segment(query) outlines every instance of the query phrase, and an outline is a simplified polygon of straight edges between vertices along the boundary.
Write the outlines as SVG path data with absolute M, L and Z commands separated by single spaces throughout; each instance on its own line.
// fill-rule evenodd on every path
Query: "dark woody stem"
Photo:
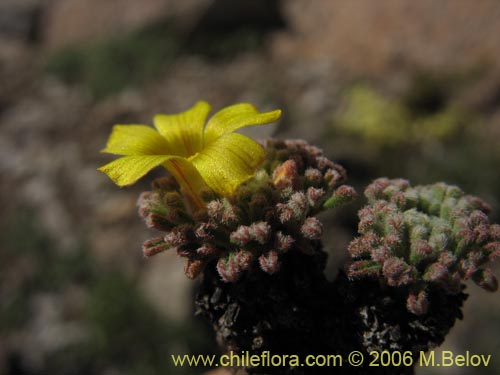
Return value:
M 343 357 L 342 374 L 413 374 L 413 366 L 403 367 L 368 367 L 371 357 L 368 352 L 386 350 L 411 351 L 416 363 L 420 350 L 424 351 L 441 343 L 456 317 L 460 317 L 460 307 L 464 298 L 463 293 L 458 297 L 447 297 L 438 293 L 431 295 L 434 310 L 431 318 L 422 318 L 407 312 L 405 295 L 398 296 L 384 291 L 375 283 L 351 283 L 341 271 L 334 282 L 329 282 L 323 274 L 327 254 L 321 250 L 321 243 L 315 242 L 314 255 L 306 255 L 299 252 L 289 252 L 283 260 L 281 270 L 272 276 L 262 272 L 248 272 L 234 284 L 222 281 L 212 264 L 205 268 L 201 285 L 196 297 L 197 314 L 206 318 L 213 325 L 218 343 L 224 352 L 245 353 L 260 355 L 267 350 L 272 355 L 298 355 L 302 364 L 308 355 L 321 355 L 339 354 Z M 339 373 L 339 367 L 261 367 L 240 369 L 238 373 L 257 374 L 287 374 L 294 375 Z M 347 362 L 347 357 L 354 349 L 364 354 L 365 364 L 359 367 L 350 366 Z

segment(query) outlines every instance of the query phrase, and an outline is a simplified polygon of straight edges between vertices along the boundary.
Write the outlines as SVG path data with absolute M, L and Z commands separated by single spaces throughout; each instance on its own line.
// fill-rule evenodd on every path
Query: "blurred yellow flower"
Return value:
M 124 156 L 97 169 L 108 175 L 117 185 L 122 186 L 133 184 L 152 169 L 162 164 L 176 179 L 185 192 L 201 205 L 198 193 L 206 185 L 220 195 L 231 195 L 240 184 L 254 175 L 256 169 L 265 158 L 263 147 L 247 136 L 233 132 L 243 127 L 266 124 L 277 121 L 281 115 L 281 110 L 260 113 L 252 104 L 242 103 L 226 107 L 213 115 L 206 124 L 206 119 L 211 109 L 210 104 L 200 101 L 183 113 L 168 115 L 159 114 L 154 117 L 154 128 L 144 125 L 115 125 L 103 152 Z

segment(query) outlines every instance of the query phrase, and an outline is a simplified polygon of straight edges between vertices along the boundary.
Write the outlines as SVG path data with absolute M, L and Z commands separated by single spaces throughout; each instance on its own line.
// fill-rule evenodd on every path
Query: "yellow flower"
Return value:
M 172 115 L 156 115 L 153 121 L 155 129 L 145 125 L 115 125 L 103 152 L 124 156 L 98 169 L 108 175 L 117 185 L 122 186 L 133 184 L 152 169 L 162 164 L 176 179 L 185 192 L 194 199 L 196 203 L 201 204 L 198 195 L 199 191 L 207 185 L 218 194 L 226 196 L 231 195 L 240 184 L 254 175 L 256 169 L 265 158 L 263 147 L 247 136 L 233 132 L 238 129 L 249 126 L 267 124 L 275 121 L 282 115 L 280 110 L 261 113 L 252 105 L 247 103 L 236 104 L 225 108 L 214 114 L 206 124 L 206 120 L 211 108 L 207 102 L 200 101 L 187 111 Z

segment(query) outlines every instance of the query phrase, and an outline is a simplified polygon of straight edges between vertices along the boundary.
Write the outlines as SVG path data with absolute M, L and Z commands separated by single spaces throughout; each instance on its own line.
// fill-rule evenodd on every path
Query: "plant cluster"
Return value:
M 268 141 L 266 145 L 267 160 L 254 178 L 241 185 L 232 197 L 220 197 L 207 189 L 201 196 L 206 207 L 193 213 L 183 199 L 180 187 L 173 178 L 168 177 L 155 180 L 152 191 L 142 193 L 138 203 L 140 215 L 148 226 L 164 232 L 163 236 L 146 241 L 143 246 L 144 256 L 150 256 L 169 249 L 175 249 L 180 256 L 187 258 L 185 272 L 188 277 L 195 278 L 209 262 L 215 259 L 220 277 L 227 282 L 236 282 L 244 271 L 261 270 L 271 275 L 280 270 L 281 256 L 291 250 L 309 254 L 314 251 L 312 243 L 319 240 L 323 231 L 322 223 L 314 216 L 323 210 L 349 203 L 355 196 L 354 188 L 342 184 L 346 178 L 344 169 L 323 156 L 321 150 L 302 141 Z
M 145 126 L 116 126 L 104 151 L 124 156 L 99 169 L 121 186 L 132 183 L 156 166 L 163 165 L 172 175 L 154 181 L 151 191 L 142 193 L 138 202 L 140 215 L 149 227 L 160 231 L 161 235 L 145 242 L 142 250 L 146 258 L 170 249 L 187 259 L 184 271 L 190 279 L 203 275 L 195 301 L 197 313 L 208 319 L 214 328 L 219 344 L 227 351 L 247 350 L 256 354 L 268 349 L 271 353 L 296 353 L 302 357 L 314 353 L 347 353 L 353 350 L 364 352 L 391 350 L 416 353 L 435 347 L 442 342 L 457 318 L 462 318 L 461 308 L 466 298 L 464 280 L 471 279 L 486 290 L 495 291 L 499 285 L 487 264 L 500 256 L 500 226 L 488 222 L 489 207 L 478 198 L 464 194 L 459 188 L 442 183 L 412 187 L 407 180 L 380 178 L 366 188 L 367 205 L 359 211 L 359 235 L 348 246 L 349 262 L 332 282 L 325 277 L 326 252 L 322 248 L 323 223 L 315 216 L 322 211 L 350 203 L 356 196 L 354 189 L 346 184 L 345 168 L 326 158 L 321 150 L 301 140 L 268 140 L 264 146 L 234 131 L 247 126 L 262 125 L 278 120 L 282 112 L 278 110 L 262 113 L 246 102 L 222 109 L 206 121 L 210 105 L 199 101 L 193 108 L 178 115 L 161 115 L 154 118 L 155 129 Z M 316 369 L 287 367 L 265 369 L 265 374 L 307 374 Z M 401 368 L 381 368 L 380 374 L 401 374 Z M 349 369 L 351 374 L 364 374 L 366 367 Z M 257 368 L 246 368 L 246 373 L 263 373 Z
M 366 188 L 365 193 L 369 204 L 359 212 L 359 236 L 349 244 L 349 253 L 352 261 L 348 267 L 348 276 L 352 279 L 367 278 L 375 278 L 388 287 L 403 288 L 408 292 L 407 309 L 417 315 L 425 314 L 428 309 L 427 292 L 433 288 L 439 288 L 450 294 L 461 293 L 463 281 L 470 278 L 483 288 L 494 292 L 498 287 L 498 283 L 491 270 L 484 267 L 487 263 L 500 256 L 500 225 L 490 224 L 487 215 L 489 207 L 478 198 L 464 194 L 458 187 L 440 183 L 434 185 L 413 187 L 405 180 L 391 180 L 381 177 Z

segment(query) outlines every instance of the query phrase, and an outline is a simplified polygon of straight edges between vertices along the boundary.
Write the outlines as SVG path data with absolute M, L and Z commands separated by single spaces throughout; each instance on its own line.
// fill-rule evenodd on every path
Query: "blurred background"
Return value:
M 197 284 L 183 276 L 183 262 L 169 252 L 145 260 L 140 251 L 142 242 L 153 235 L 136 215 L 136 198 L 161 171 L 156 171 L 132 187 L 120 189 L 95 169 L 112 159 L 100 153 L 114 123 L 150 123 L 155 112 L 173 113 L 187 109 L 200 98 L 209 101 L 215 109 L 241 101 L 253 102 L 261 110 L 283 108 L 284 115 L 278 127 L 263 127 L 259 137 L 303 138 L 322 147 L 327 155 L 347 168 L 351 184 L 361 191 L 374 177 L 405 177 L 416 185 L 446 180 L 487 201 L 493 208 L 492 220 L 500 222 L 500 4 L 497 0 L 422 0 L 418 1 L 315 0 L 0 0 L 0 374 L 202 374 L 208 369 L 173 368 L 169 354 L 215 353 L 211 329 L 193 316 L 192 298 Z M 500 298 L 470 284 L 464 322 L 459 320 L 441 349 L 494 355 L 488 368 L 419 369 L 417 374 L 498 374 L 500 370 Z M 333 275 L 345 255 L 345 249 L 356 228 L 356 212 L 363 202 L 361 198 L 355 206 L 330 215 L 326 246 L 330 254 L 329 272 Z

